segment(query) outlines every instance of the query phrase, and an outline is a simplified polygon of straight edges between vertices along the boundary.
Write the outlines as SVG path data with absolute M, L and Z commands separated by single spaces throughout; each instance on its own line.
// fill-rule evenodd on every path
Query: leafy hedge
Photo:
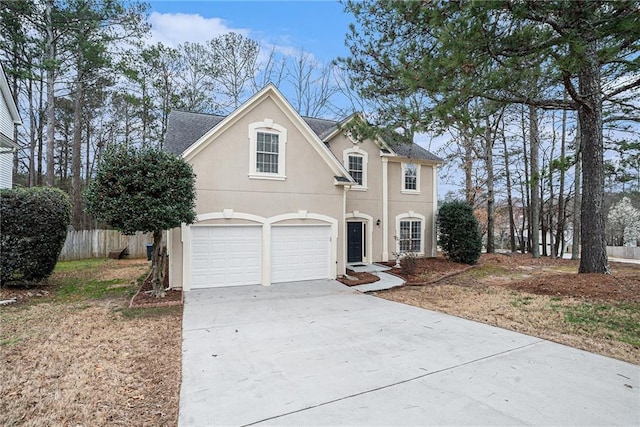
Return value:
M 68 226 L 71 220 L 71 211 L 72 207 L 68 196 L 60 190 L 51 188 L 31 188 L 27 189 L 0 189 L 0 226 L 1 234 L 0 261 L 0 283 L 5 283 L 11 281 L 39 281 L 49 276 L 53 270 L 65 241 Z
M 477 220 L 473 214 L 473 209 L 468 203 L 461 201 L 444 202 L 439 210 L 438 217 L 438 225 L 439 237 L 438 242 L 442 250 L 452 261 L 470 264 L 475 264 L 478 260 L 481 254 L 482 246 L 482 242 Z

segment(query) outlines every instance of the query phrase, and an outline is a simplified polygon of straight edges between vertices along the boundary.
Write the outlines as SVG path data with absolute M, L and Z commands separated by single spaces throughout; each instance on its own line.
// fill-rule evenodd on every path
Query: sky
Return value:
M 304 1 L 188 1 L 159 0 L 150 2 L 149 21 L 152 27 L 152 39 L 174 46 L 185 41 L 203 42 L 230 31 L 238 32 L 259 42 L 264 46 L 275 46 L 284 51 L 302 49 L 311 53 L 321 62 L 327 63 L 339 56 L 346 56 L 348 52 L 344 43 L 345 38 L 351 18 L 340 3 L 328 0 Z
M 347 57 L 349 52 L 345 45 L 345 37 L 349 30 L 349 25 L 352 21 L 352 16 L 344 11 L 344 6 L 337 1 L 331 0 L 261 1 L 247 1 L 243 0 L 231 1 L 208 0 L 194 1 L 157 0 L 148 2 L 150 6 L 148 20 L 151 25 L 151 43 L 159 42 L 174 47 L 183 42 L 205 42 L 215 37 L 228 32 L 236 32 L 259 42 L 264 51 L 270 51 L 274 46 L 280 53 L 292 55 L 301 50 L 311 53 L 316 60 L 323 64 L 327 64 L 338 57 Z M 426 148 L 437 153 L 439 147 L 448 142 L 449 136 L 433 139 L 426 135 L 418 135 L 416 142 Z M 438 189 L 441 197 L 448 191 L 455 188 L 442 181 Z

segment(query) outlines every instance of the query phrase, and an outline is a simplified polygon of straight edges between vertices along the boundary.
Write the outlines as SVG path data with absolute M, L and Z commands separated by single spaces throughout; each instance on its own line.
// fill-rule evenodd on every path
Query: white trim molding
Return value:
M 261 284 L 268 287 L 271 283 L 271 234 L 272 226 L 278 222 L 297 219 L 302 220 L 309 219 L 327 223 L 331 229 L 330 243 L 331 253 L 329 261 L 329 273 L 332 279 L 337 277 L 337 253 L 338 231 L 338 220 L 325 215 L 312 213 L 303 210 L 293 213 L 287 213 L 267 218 L 248 213 L 235 212 L 231 209 L 224 209 L 223 211 L 207 213 L 198 215 L 193 225 L 182 224 L 181 231 L 183 246 L 183 289 L 188 292 L 191 288 L 191 228 L 206 226 L 232 226 L 223 222 L 218 224 L 202 224 L 202 222 L 212 220 L 245 220 L 254 222 L 262 226 L 262 269 Z M 248 226 L 251 224 L 235 224 L 239 226 Z
M 400 254 L 400 243 L 399 239 L 400 235 L 400 222 L 403 220 L 421 220 L 421 229 L 420 250 L 418 255 L 422 256 L 426 253 L 424 252 L 425 246 L 425 234 L 426 220 L 425 216 L 414 212 L 410 211 L 407 213 L 403 213 L 396 216 L 395 221 L 396 228 L 395 229 L 395 252 Z
M 368 173 L 368 153 L 357 145 L 353 145 L 355 146 L 343 150 L 343 164 L 346 170 L 350 172 L 349 169 L 349 157 L 353 155 L 358 156 L 362 158 L 362 185 L 357 184 L 357 183 L 351 186 L 351 190 L 360 191 L 367 191 Z
M 389 262 L 389 242 L 388 197 L 388 157 L 381 157 L 382 165 L 382 217 L 383 237 L 382 260 L 384 262 Z
M 286 128 L 276 123 L 271 119 L 264 118 L 264 121 L 251 123 L 248 127 L 250 149 L 249 162 L 250 160 L 249 171 L 249 178 L 254 179 L 281 180 L 286 180 L 286 175 L 285 171 L 286 163 L 286 154 L 287 132 Z M 257 157 L 257 137 L 259 132 L 278 136 L 278 172 L 274 173 L 258 172 L 256 167 Z
M 349 219 L 359 220 L 367 224 L 366 245 L 366 255 L 361 261 L 371 264 L 374 258 L 373 255 L 373 226 L 374 224 L 373 217 L 367 214 L 357 211 L 353 211 L 353 212 L 345 214 L 345 222 L 353 222 Z M 345 249 L 344 258 L 345 266 L 348 260 L 347 257 L 347 252 Z M 346 231 L 347 228 L 345 223 L 345 243 L 348 238 Z

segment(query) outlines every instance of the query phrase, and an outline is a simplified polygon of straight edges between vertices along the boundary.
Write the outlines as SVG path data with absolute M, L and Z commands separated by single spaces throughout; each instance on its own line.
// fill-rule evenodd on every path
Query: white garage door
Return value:
M 330 239 L 330 226 L 273 226 L 272 231 L 272 283 L 327 278 L 329 277 L 330 251 L 331 244 Z
M 261 251 L 262 232 L 260 226 L 200 226 L 191 228 L 191 288 L 201 288 L 261 284 Z

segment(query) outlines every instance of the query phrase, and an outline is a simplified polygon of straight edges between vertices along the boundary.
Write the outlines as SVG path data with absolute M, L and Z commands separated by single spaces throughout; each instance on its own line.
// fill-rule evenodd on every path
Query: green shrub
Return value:
M 5 283 L 11 281 L 39 281 L 49 276 L 54 268 L 66 237 L 67 229 L 71 219 L 71 205 L 68 195 L 57 189 L 47 188 L 11 189 L 0 190 L 0 226 L 1 234 L 0 261 L 0 283 Z
M 454 262 L 459 262 L 469 264 L 475 264 L 480 257 L 482 246 L 482 242 L 478 227 L 478 222 L 473 213 L 472 207 L 468 203 L 461 201 L 444 202 L 439 210 L 438 217 L 438 227 L 439 235 L 438 242 L 445 255 Z

